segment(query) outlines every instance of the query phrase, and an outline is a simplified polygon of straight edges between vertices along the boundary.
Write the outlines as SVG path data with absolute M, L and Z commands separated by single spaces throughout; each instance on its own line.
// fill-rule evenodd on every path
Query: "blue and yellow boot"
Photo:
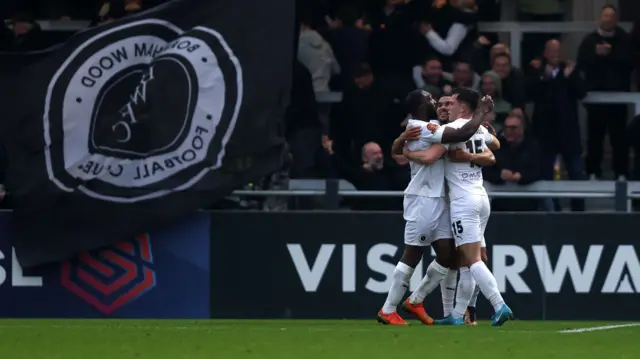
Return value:
M 434 325 L 448 325 L 459 326 L 464 325 L 464 318 L 454 318 L 452 313 L 450 315 L 444 318 L 445 319 L 436 320 L 434 321 Z

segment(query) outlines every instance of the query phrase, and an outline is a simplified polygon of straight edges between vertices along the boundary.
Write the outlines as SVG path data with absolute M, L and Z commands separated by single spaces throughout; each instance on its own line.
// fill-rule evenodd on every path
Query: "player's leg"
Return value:
M 490 205 L 487 196 L 481 196 L 479 204 L 479 222 L 477 227 L 478 231 L 475 235 L 477 239 L 472 250 L 466 251 L 463 248 L 463 254 L 466 260 L 470 265 L 471 274 L 485 297 L 489 300 L 494 309 L 495 313 L 492 319 L 492 325 L 496 326 L 500 326 L 508 320 L 513 318 L 513 314 L 511 310 L 505 303 L 500 292 L 495 278 L 486 265 L 482 260 L 481 253 L 481 243 L 490 213 Z M 473 225 L 473 232 L 477 228 Z
M 460 259 L 460 255 L 455 247 L 455 242 L 453 242 L 454 247 L 453 258 L 452 263 L 447 274 L 445 276 L 441 282 L 440 286 L 443 306 L 443 317 L 448 317 L 452 312 L 454 308 L 456 290 L 458 278 L 458 271 Z
M 423 303 L 424 299 L 440 284 L 449 271 L 449 267 L 455 250 L 452 239 L 440 239 L 433 243 L 432 245 L 436 253 L 436 258 L 432 261 L 428 267 L 425 275 L 421 281 L 418 287 L 404 303 L 403 308 L 414 315 L 424 324 L 429 325 L 433 325 L 433 319 L 427 313 L 424 308 Z
M 394 271 L 392 282 L 387 298 L 382 308 L 378 313 L 377 318 L 380 323 L 394 325 L 407 325 L 408 323 L 401 318 L 397 312 L 397 308 L 409 287 L 409 283 L 415 269 L 422 258 L 423 252 L 423 247 L 421 243 L 426 241 L 426 237 L 420 233 L 419 229 L 420 207 L 420 197 L 416 196 L 406 196 L 404 202 L 404 216 L 406 221 L 405 228 L 405 246 L 403 254 Z
M 480 292 L 480 288 L 477 284 L 472 294 L 467 310 L 465 317 L 465 324 L 473 325 L 477 325 L 476 305 L 477 301 Z M 488 263 L 488 259 L 487 255 L 485 237 L 484 239 L 484 235 L 481 242 L 481 257 L 482 261 L 486 264 Z
M 468 233 L 474 234 L 469 227 L 472 223 L 479 221 L 473 221 L 476 206 L 463 198 L 461 199 L 452 201 L 451 208 L 452 227 L 456 246 L 461 253 L 461 261 L 459 264 L 459 278 L 456 292 L 455 305 L 451 313 L 442 320 L 435 321 L 435 324 L 448 325 L 463 325 L 464 315 L 474 288 L 475 282 L 468 267 L 467 257 L 463 251 L 467 247 L 474 244 L 468 239 L 472 237 Z M 478 244 L 478 256 L 479 254 L 479 242 Z M 478 228 L 477 232 L 479 232 L 479 223 Z
M 418 287 L 412 294 L 403 304 L 403 309 L 417 317 L 424 324 L 429 325 L 433 325 L 433 319 L 425 312 L 423 304 L 424 298 L 434 290 L 439 284 L 448 271 L 449 260 L 447 248 L 441 248 L 443 240 L 439 238 L 451 238 L 450 217 L 445 200 L 442 198 L 424 198 L 422 202 L 420 219 L 418 221 L 418 230 L 427 238 L 420 244 L 427 245 L 431 244 L 436 249 L 436 258 L 429 265 Z M 446 239 L 444 241 L 446 247 Z

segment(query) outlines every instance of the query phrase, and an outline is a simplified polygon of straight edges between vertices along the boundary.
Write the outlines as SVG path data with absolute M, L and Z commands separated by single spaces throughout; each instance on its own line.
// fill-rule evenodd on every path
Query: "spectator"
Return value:
M 506 54 L 510 56 L 509 48 L 505 44 L 501 43 L 497 43 L 491 47 L 487 56 L 479 56 L 476 58 L 474 58 L 474 64 L 476 64 L 476 69 L 481 73 L 491 70 L 492 65 L 495 57 L 500 54 Z
M 458 87 L 477 88 L 479 81 L 470 63 L 465 61 L 459 61 L 455 63 L 454 68 L 452 75 L 452 83 L 454 87 Z
M 562 4 L 565 0 L 518 0 L 518 21 L 533 22 L 561 22 L 564 18 L 564 10 Z M 545 45 L 548 40 L 560 38 L 561 33 L 525 33 L 521 42 L 522 56 L 522 62 L 519 66 L 524 66 L 532 60 L 540 55 Z
M 468 58 L 473 49 L 473 44 L 479 37 L 477 26 L 477 8 L 475 0 L 450 0 L 448 4 L 444 5 L 442 1 L 434 1 L 432 9 L 429 10 L 428 22 L 422 22 L 420 25 L 420 32 L 426 39 L 428 43 L 428 48 L 438 56 L 442 63 L 445 71 L 453 71 L 453 64 L 457 61 L 464 58 Z
M 367 62 L 368 52 L 368 32 L 361 27 L 360 15 L 353 7 L 344 7 L 338 13 L 338 19 L 333 29 L 330 30 L 327 36 L 332 47 L 341 70 L 336 82 L 332 82 L 332 88 L 338 90 L 342 90 L 347 82 L 351 80 L 354 74 L 362 63 Z
M 477 0 L 478 8 L 479 21 L 486 22 L 499 22 L 501 18 L 501 14 L 502 0 Z M 480 36 L 485 38 L 490 43 L 494 44 L 498 42 L 498 33 L 484 33 Z
M 521 185 L 527 185 L 540 180 L 540 147 L 535 139 L 525 135 L 525 122 L 523 117 L 513 115 L 506 118 L 503 136 L 500 140 L 501 148 L 495 152 L 496 165 L 483 168 L 484 179 L 493 184 L 499 185 L 510 183 Z M 492 200 L 491 206 L 493 211 L 534 211 L 538 209 L 540 202 L 536 199 L 497 199 Z
M 372 142 L 368 142 L 362 147 L 361 154 L 361 161 L 359 166 L 355 168 L 348 167 L 343 164 L 338 164 L 343 178 L 349 181 L 359 190 L 378 190 L 383 191 L 398 190 L 402 190 L 406 187 L 409 177 L 408 172 L 386 164 L 385 157 L 379 144 Z M 353 201 L 352 208 L 360 210 L 396 210 L 402 206 L 402 199 L 394 197 L 377 197 L 366 198 L 364 197 Z
M 345 88 L 342 102 L 339 107 L 341 116 L 332 115 L 332 122 L 329 127 L 333 148 L 340 155 L 350 154 L 358 151 L 366 143 L 372 141 L 378 142 L 382 135 L 385 120 L 384 116 L 385 108 L 389 101 L 387 91 L 376 78 L 367 64 L 362 64 L 359 71 L 355 73 L 350 84 Z
M 40 26 L 30 14 L 24 13 L 14 15 L 10 22 L 10 26 L 13 36 L 13 38 L 9 49 L 14 52 L 25 52 L 41 50 L 47 47 L 46 40 Z
M 419 69 L 420 73 L 414 73 L 415 83 L 416 81 L 416 87 L 421 88 L 431 93 L 436 98 L 441 96 L 444 94 L 450 94 L 452 90 L 452 85 L 451 81 L 447 80 L 443 77 L 442 64 L 437 58 L 434 57 L 427 60 L 425 64 Z
M 524 110 L 526 102 L 525 81 L 525 76 L 521 70 L 512 66 L 511 57 L 508 53 L 500 53 L 493 55 L 491 66 L 492 71 L 498 74 L 501 80 L 502 88 L 503 98 L 512 105 L 513 111 L 516 114 L 520 116 L 524 116 Z
M 3 21 L 0 25 L 0 51 L 10 51 L 13 43 L 13 35 L 12 30 L 8 28 L 4 22 Z
M 633 27 L 631 35 L 632 44 L 633 48 L 633 57 L 635 68 L 635 83 L 640 85 L 640 15 L 633 23 Z
M 632 181 L 640 181 L 640 115 L 635 117 L 629 124 L 627 131 L 627 140 L 633 150 L 634 154 L 633 158 L 634 160 L 632 176 Z M 640 200 L 635 198 L 632 202 L 633 206 L 636 211 L 640 210 Z
M 297 58 L 308 69 L 312 76 L 313 82 L 313 88 L 315 92 L 322 92 L 329 91 L 329 83 L 332 76 L 340 73 L 340 67 L 335 58 L 331 46 L 321 37 L 319 33 L 311 28 L 309 20 L 302 20 L 299 39 Z
M 584 74 L 586 79 L 587 91 L 599 91 L 626 92 L 630 91 L 631 74 L 633 70 L 632 44 L 627 32 L 618 26 L 616 7 L 606 4 L 601 11 L 599 28 L 586 36 L 580 45 L 577 66 Z M 625 179 L 628 174 L 629 149 L 624 134 L 628 118 L 627 108 L 625 104 L 611 104 L 596 105 L 586 105 L 588 115 L 586 172 L 594 179 L 602 176 L 601 164 L 603 155 L 603 145 L 606 131 L 608 131 L 611 145 L 613 150 L 613 167 L 615 174 L 620 180 Z
M 541 146 L 541 175 L 544 180 L 554 180 L 554 167 L 558 153 L 563 157 L 570 180 L 583 180 L 584 176 L 581 158 L 581 142 L 578 118 L 578 101 L 586 97 L 586 87 L 584 81 L 576 71 L 572 63 L 561 60 L 561 43 L 556 40 L 549 40 L 546 45 L 543 58 L 532 62 L 533 69 L 529 86 L 535 107 L 533 118 L 533 127 L 534 133 Z M 572 210 L 584 210 L 584 200 L 573 200 L 572 205 Z
M 416 54 L 417 34 L 412 30 L 411 17 L 404 0 L 385 0 L 384 6 L 378 8 L 370 14 L 372 30 L 370 37 L 369 47 L 370 53 L 369 59 L 375 75 L 401 75 L 408 74 L 411 68 L 415 64 Z
M 293 84 L 291 91 L 291 99 L 285 116 L 286 126 L 286 136 L 293 159 L 289 174 L 293 178 L 314 178 L 315 160 L 316 156 L 321 149 L 321 134 L 322 128 L 318 116 L 317 105 L 312 82 L 311 75 L 305 66 L 298 61 L 294 61 Z
M 398 77 L 390 76 L 374 75 L 369 66 L 365 64 L 361 68 L 352 81 L 343 93 L 343 101 L 338 107 L 338 111 L 332 111 L 332 121 L 330 125 L 331 138 L 334 142 L 334 148 L 341 153 L 352 153 L 359 150 L 366 142 L 375 142 L 380 144 L 384 150 L 389 152 L 394 139 L 403 131 L 402 125 L 405 115 L 402 99 L 414 88 L 412 82 L 398 81 Z M 339 117 L 334 113 L 340 113 Z
M 511 104 L 503 98 L 502 85 L 499 75 L 492 71 L 487 71 L 482 75 L 481 81 L 480 92 L 484 95 L 491 96 L 494 102 L 493 113 L 493 121 L 500 127 L 495 127 L 499 130 L 504 127 L 505 120 L 512 109 Z
M 93 21 L 92 25 L 100 24 L 112 21 L 144 10 L 145 8 L 142 0 L 108 0 L 103 3 L 99 11 L 97 18 Z

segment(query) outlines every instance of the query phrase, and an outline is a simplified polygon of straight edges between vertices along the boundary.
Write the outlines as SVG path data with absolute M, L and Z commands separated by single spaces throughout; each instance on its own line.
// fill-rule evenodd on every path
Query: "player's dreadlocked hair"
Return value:
M 472 89 L 466 88 L 456 88 L 452 93 L 453 95 L 457 95 L 457 101 L 466 104 L 470 111 L 475 111 L 478 106 L 480 98 L 480 93 Z
M 415 90 L 409 93 L 405 101 L 405 106 L 407 114 L 416 119 L 427 121 L 437 117 L 436 108 L 436 103 L 432 96 L 429 92 L 422 90 Z

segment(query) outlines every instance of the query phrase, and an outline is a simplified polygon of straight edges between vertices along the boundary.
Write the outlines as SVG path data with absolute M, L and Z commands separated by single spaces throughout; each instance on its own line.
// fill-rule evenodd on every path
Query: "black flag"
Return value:
M 26 268 L 64 259 L 82 251 L 100 248 L 156 228 L 209 204 L 248 182 L 270 173 L 281 165 L 286 146 L 283 136 L 282 119 L 290 92 L 294 14 L 294 0 L 175 0 L 143 13 L 78 33 L 65 44 L 51 51 L 14 75 L 4 101 L 2 137 L 8 163 L 5 184 L 14 201 L 14 244 L 19 262 Z

